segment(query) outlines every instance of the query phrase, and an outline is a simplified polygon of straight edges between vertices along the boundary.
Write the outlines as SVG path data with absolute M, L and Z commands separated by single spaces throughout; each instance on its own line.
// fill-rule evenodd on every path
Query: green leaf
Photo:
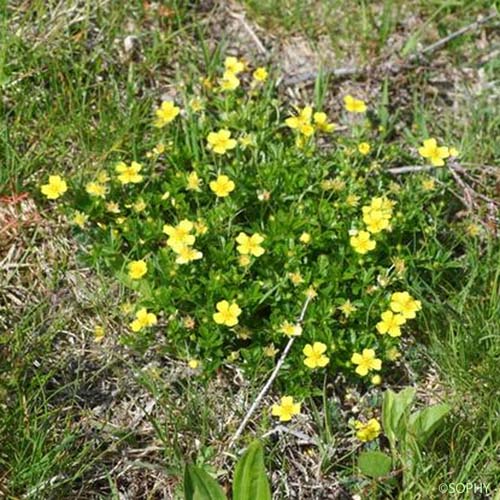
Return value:
M 184 475 L 184 496 L 185 500 L 228 500 L 220 485 L 207 473 L 204 470 L 193 465 L 186 465 Z
M 415 412 L 410 417 L 408 427 L 409 431 L 418 444 L 424 444 L 436 429 L 445 416 L 448 414 L 451 408 L 446 404 L 437 404 Z
M 271 500 L 271 492 L 264 464 L 264 453 L 262 445 L 259 441 L 254 441 L 248 448 L 239 461 L 236 466 L 233 484 L 233 500 Z
M 392 468 L 392 461 L 390 457 L 384 453 L 379 451 L 367 451 L 360 454 L 358 460 L 358 466 L 361 472 L 365 475 L 372 478 L 377 478 L 388 475 Z
M 413 388 L 407 388 L 396 394 L 390 389 L 385 392 L 382 408 L 382 422 L 385 434 L 389 440 L 393 448 L 397 440 L 403 439 L 406 432 L 406 415 L 411 404 L 415 396 L 416 390 Z

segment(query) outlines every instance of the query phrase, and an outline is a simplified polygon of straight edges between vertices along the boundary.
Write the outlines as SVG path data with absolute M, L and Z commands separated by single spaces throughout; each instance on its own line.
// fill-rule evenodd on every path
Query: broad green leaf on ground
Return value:
M 236 467 L 233 485 L 233 500 L 271 500 L 271 492 L 264 464 L 264 453 L 262 444 L 258 441 L 254 441 L 248 448 L 239 461 Z

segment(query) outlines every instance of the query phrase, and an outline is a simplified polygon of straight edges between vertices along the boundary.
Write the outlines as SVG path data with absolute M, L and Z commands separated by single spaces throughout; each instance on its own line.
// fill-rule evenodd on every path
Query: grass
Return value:
M 229 484 L 234 455 L 225 455 L 225 444 L 269 373 L 264 370 L 242 379 L 240 371 L 226 367 L 209 381 L 185 373 L 182 362 L 165 354 L 160 343 L 141 356 L 120 345 L 121 319 L 117 310 L 126 293 L 101 264 L 86 269 L 76 239 L 54 212 L 33 204 L 30 198 L 16 203 L 1 198 L 0 220 L 14 212 L 19 223 L 7 231 L 0 229 L 0 350 L 0 495 L 6 498 L 117 498 L 124 493 L 136 498 L 172 498 L 180 493 L 180 476 L 185 460 L 194 461 L 218 475 L 223 484 Z M 2 97 L 0 104 L 0 195 L 32 193 L 55 166 L 62 174 L 85 177 L 99 170 L 104 162 L 126 154 L 138 155 L 145 150 L 144 135 L 154 102 L 175 89 L 175 83 L 216 71 L 224 55 L 217 50 L 220 34 L 207 31 L 206 15 L 196 3 L 171 2 L 164 11 L 121 2 L 81 3 L 33 2 L 29 5 L 1 3 L 0 82 Z M 443 399 L 452 405 L 452 413 L 422 456 L 417 468 L 397 491 L 386 485 L 388 494 L 410 499 L 437 497 L 440 483 L 475 483 L 498 488 L 498 365 L 500 327 L 498 262 L 500 255 L 497 238 L 483 234 L 473 239 L 464 235 L 469 224 L 487 220 L 487 206 L 461 216 L 464 206 L 449 192 L 445 197 L 447 221 L 440 221 L 430 202 L 425 208 L 430 233 L 415 232 L 408 244 L 406 287 L 425 304 L 398 369 L 385 380 L 383 387 L 417 386 L 421 405 Z M 392 154 L 389 164 L 396 166 L 411 160 L 404 142 L 417 145 L 422 137 L 432 133 L 459 147 L 465 164 L 494 165 L 499 156 L 497 140 L 499 125 L 495 98 L 484 83 L 494 81 L 499 64 L 476 46 L 477 32 L 458 38 L 440 54 L 457 94 L 435 80 L 443 69 L 430 63 L 398 80 L 387 81 L 386 92 Z M 264 41 L 298 35 L 317 48 L 325 36 L 340 65 L 352 60 L 360 64 L 391 53 L 391 42 L 403 54 L 437 39 L 489 12 L 490 2 L 385 1 L 381 2 L 247 2 L 249 17 L 265 28 Z M 303 402 L 311 410 L 296 428 L 318 444 L 299 446 L 293 434 L 272 434 L 267 441 L 267 467 L 273 471 L 273 487 L 278 498 L 288 497 L 292 481 L 304 499 L 320 479 L 324 495 L 383 494 L 356 469 L 357 445 L 347 420 L 360 413 L 379 410 L 381 390 L 366 390 L 341 375 L 320 381 L 313 396 Z M 346 84 L 319 80 L 309 99 L 333 111 Z M 245 439 L 271 431 L 274 424 L 262 409 L 252 421 Z M 125 52 L 122 40 L 130 33 L 140 42 L 139 58 Z M 384 91 L 383 80 L 373 85 L 356 82 L 346 83 L 368 95 Z M 92 342 L 93 327 L 104 323 L 107 330 L 103 345 Z M 482 193 L 494 197 L 498 187 L 484 171 Z M 471 60 L 474 75 L 456 78 L 450 68 L 461 68 Z M 408 9 L 415 10 L 415 25 L 409 24 Z M 272 393 L 262 407 L 276 401 Z M 483 68 L 483 84 L 475 70 Z M 347 22 L 337 22 L 340 10 Z

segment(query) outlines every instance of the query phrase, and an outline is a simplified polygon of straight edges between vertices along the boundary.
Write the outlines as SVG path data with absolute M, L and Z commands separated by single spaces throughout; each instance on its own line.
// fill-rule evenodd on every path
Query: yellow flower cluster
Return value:
M 450 157 L 455 157 L 459 155 L 458 151 L 455 147 L 438 146 L 437 140 L 434 138 L 430 138 L 423 141 L 423 145 L 418 150 L 419 154 L 425 159 L 429 160 L 432 166 L 438 167 L 446 165 L 444 160 Z
M 415 299 L 407 292 L 396 292 L 391 295 L 390 309 L 381 314 L 381 321 L 376 326 L 377 331 L 381 334 L 386 334 L 386 333 L 392 337 L 397 337 L 401 335 L 401 326 L 405 324 L 408 319 L 412 319 L 416 317 L 416 313 L 421 310 L 421 302 Z
M 163 232 L 169 236 L 167 240 L 167 245 L 177 254 L 176 263 L 181 264 L 185 264 L 195 260 L 200 260 L 203 256 L 202 252 L 199 251 L 192 247 L 195 242 L 196 237 L 190 232 L 195 228 L 194 223 L 186 219 L 184 219 L 175 226 L 169 225 L 163 225 Z
M 241 82 L 238 75 L 247 69 L 247 64 L 243 61 L 233 56 L 227 56 L 224 62 L 224 71 L 222 76 L 219 80 L 219 89 L 222 91 L 232 91 L 238 88 Z M 265 67 L 258 67 L 252 74 L 253 80 L 258 84 L 266 81 L 268 77 L 268 73 Z
M 364 254 L 372 250 L 376 247 L 376 241 L 371 239 L 371 234 L 376 234 L 384 230 L 390 230 L 390 221 L 392 217 L 395 202 L 385 197 L 376 197 L 372 199 L 370 204 L 362 207 L 363 221 L 366 226 L 366 231 L 362 230 L 352 235 L 350 239 L 350 244 L 357 253 Z
M 285 124 L 290 128 L 297 131 L 300 134 L 306 137 L 312 136 L 316 131 L 325 132 L 332 132 L 336 126 L 332 123 L 329 123 L 327 115 L 323 112 L 315 112 L 313 115 L 313 109 L 311 106 L 307 106 L 302 109 L 296 107 L 297 114 L 286 119 Z
M 146 308 L 142 308 L 137 311 L 135 318 L 130 325 L 131 330 L 136 333 L 140 331 L 145 328 L 153 326 L 157 323 L 157 318 L 154 313 L 148 312 Z
M 368 421 L 369 422 L 363 423 L 357 420 L 354 424 L 356 431 L 356 436 L 360 441 L 366 442 L 371 441 L 375 439 L 379 436 L 381 432 L 381 428 L 380 424 L 378 420 L 373 418 Z
M 390 221 L 392 217 L 392 213 L 395 202 L 384 197 L 377 197 L 372 199 L 370 205 L 362 207 L 363 221 L 366 225 L 368 232 L 375 234 L 387 229 L 390 229 Z

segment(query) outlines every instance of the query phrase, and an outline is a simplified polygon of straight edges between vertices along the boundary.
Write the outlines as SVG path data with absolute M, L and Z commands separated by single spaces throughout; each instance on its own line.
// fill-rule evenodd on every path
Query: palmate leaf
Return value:
M 227 500 L 226 496 L 219 484 L 207 473 L 202 469 L 193 465 L 186 465 L 184 475 L 184 496 L 185 500 Z
M 271 500 L 271 492 L 264 464 L 264 453 L 262 445 L 259 441 L 254 441 L 248 448 L 239 461 L 236 466 L 233 484 L 233 500 Z

